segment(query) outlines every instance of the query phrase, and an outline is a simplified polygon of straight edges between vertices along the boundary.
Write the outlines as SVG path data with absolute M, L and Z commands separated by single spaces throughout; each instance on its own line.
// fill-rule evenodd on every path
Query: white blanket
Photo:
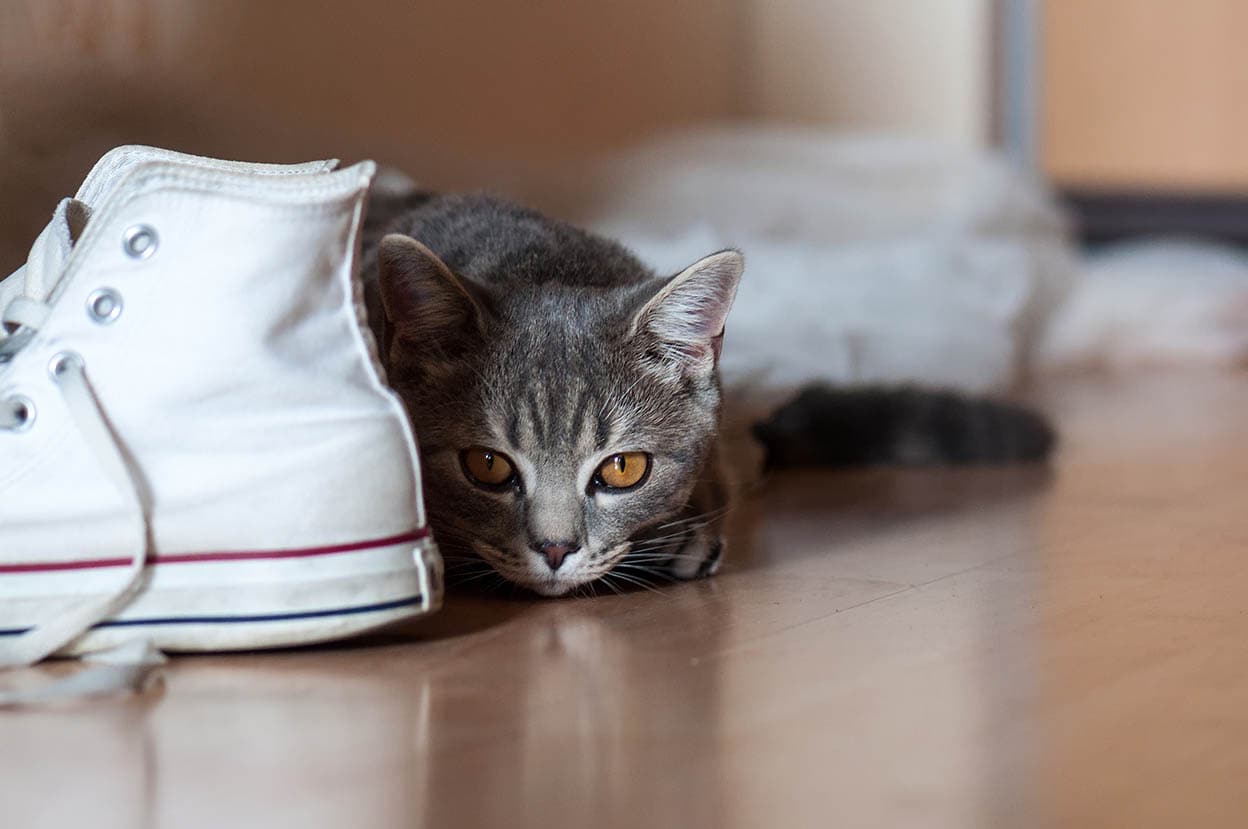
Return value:
M 907 140 L 832 138 L 820 133 L 770 129 L 741 128 L 681 134 L 607 160 L 558 184 L 556 197 L 574 219 L 621 240 L 662 271 L 674 272 L 705 254 L 731 245 L 745 252 L 748 267 L 728 327 L 722 363 L 727 384 L 760 392 L 784 392 L 817 378 L 838 382 L 919 382 L 979 392 L 1011 387 L 1031 358 L 1037 339 L 1078 274 L 1061 215 L 1044 189 L 996 158 Z

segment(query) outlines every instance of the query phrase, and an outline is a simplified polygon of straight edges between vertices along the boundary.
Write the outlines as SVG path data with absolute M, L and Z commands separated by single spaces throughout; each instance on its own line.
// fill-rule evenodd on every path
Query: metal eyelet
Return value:
M 25 432 L 33 426 L 36 418 L 36 410 L 32 400 L 19 394 L 8 398 L 6 402 L 11 407 L 16 419 L 15 423 L 4 428 L 10 431 L 19 432 Z
M 65 351 L 57 353 L 50 361 L 48 367 L 49 372 L 53 379 L 56 379 L 70 369 L 76 367 L 81 368 L 84 364 L 81 356 L 75 352 L 71 351 Z
M 91 318 L 98 324 L 107 325 L 116 321 L 121 314 L 123 306 L 122 297 L 116 290 L 109 288 L 101 288 L 91 293 L 87 300 L 87 311 Z
M 126 254 L 132 258 L 141 260 L 146 259 L 153 255 L 159 245 L 159 238 L 155 229 L 148 225 L 141 224 L 132 226 L 125 231 L 123 245 Z

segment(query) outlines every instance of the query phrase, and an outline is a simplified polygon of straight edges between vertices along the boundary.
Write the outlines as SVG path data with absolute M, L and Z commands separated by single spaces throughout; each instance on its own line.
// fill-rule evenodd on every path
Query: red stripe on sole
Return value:
M 379 539 L 309 548 L 262 551 L 232 551 L 157 555 L 148 560 L 150 565 L 231 561 L 300 558 L 367 550 L 420 540 L 429 536 L 429 529 L 425 527 L 405 533 Z M 129 558 L 118 558 L 54 562 L 0 564 L 0 574 L 62 571 L 127 566 L 132 562 Z

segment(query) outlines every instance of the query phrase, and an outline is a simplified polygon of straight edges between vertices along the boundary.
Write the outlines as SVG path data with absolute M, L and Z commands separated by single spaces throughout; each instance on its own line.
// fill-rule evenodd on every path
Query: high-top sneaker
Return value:
M 400 402 L 385 385 L 363 314 L 356 268 L 357 236 L 372 163 L 332 172 L 330 161 L 290 167 L 226 163 L 143 148 L 121 148 L 102 159 L 74 200 L 63 201 L 23 269 L 0 285 L 5 334 L 0 335 L 0 665 L 27 665 L 53 653 L 84 654 L 136 639 L 174 651 L 276 647 L 340 638 L 434 610 L 441 604 L 440 561 L 425 523 L 414 440 Z

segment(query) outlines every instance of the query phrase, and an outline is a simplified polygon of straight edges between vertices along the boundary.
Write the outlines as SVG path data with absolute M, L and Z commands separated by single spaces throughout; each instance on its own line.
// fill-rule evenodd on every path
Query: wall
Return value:
M 986 134 L 988 0 L 679 0 L 476 2 L 453 0 L 360 0 L 354 3 L 314 3 L 295 0 L 0 0 L 0 217 L 0 270 L 16 264 L 58 198 L 71 192 L 92 161 L 113 144 L 152 143 L 205 154 L 264 160 L 371 157 L 407 168 L 435 187 L 480 187 L 508 169 L 545 164 L 627 143 L 650 133 L 710 121 L 762 118 L 829 124 L 844 129 L 917 133 L 964 144 L 981 144 Z
M 764 118 L 830 124 L 853 130 L 878 130 L 923 135 L 963 145 L 983 146 L 990 134 L 992 0 L 756 0 L 749 6 L 752 68 L 748 80 L 748 111 Z
M 1061 184 L 1083 189 L 1138 190 L 1197 193 L 1242 193 L 1248 186 L 1248 153 L 1244 150 L 1248 128 L 1248 55 L 1244 48 L 1244 35 L 1248 30 L 1248 5 L 1241 0 L 1094 0 L 1044 0 L 1041 22 L 1042 108 L 1041 151 L 1044 168 Z

